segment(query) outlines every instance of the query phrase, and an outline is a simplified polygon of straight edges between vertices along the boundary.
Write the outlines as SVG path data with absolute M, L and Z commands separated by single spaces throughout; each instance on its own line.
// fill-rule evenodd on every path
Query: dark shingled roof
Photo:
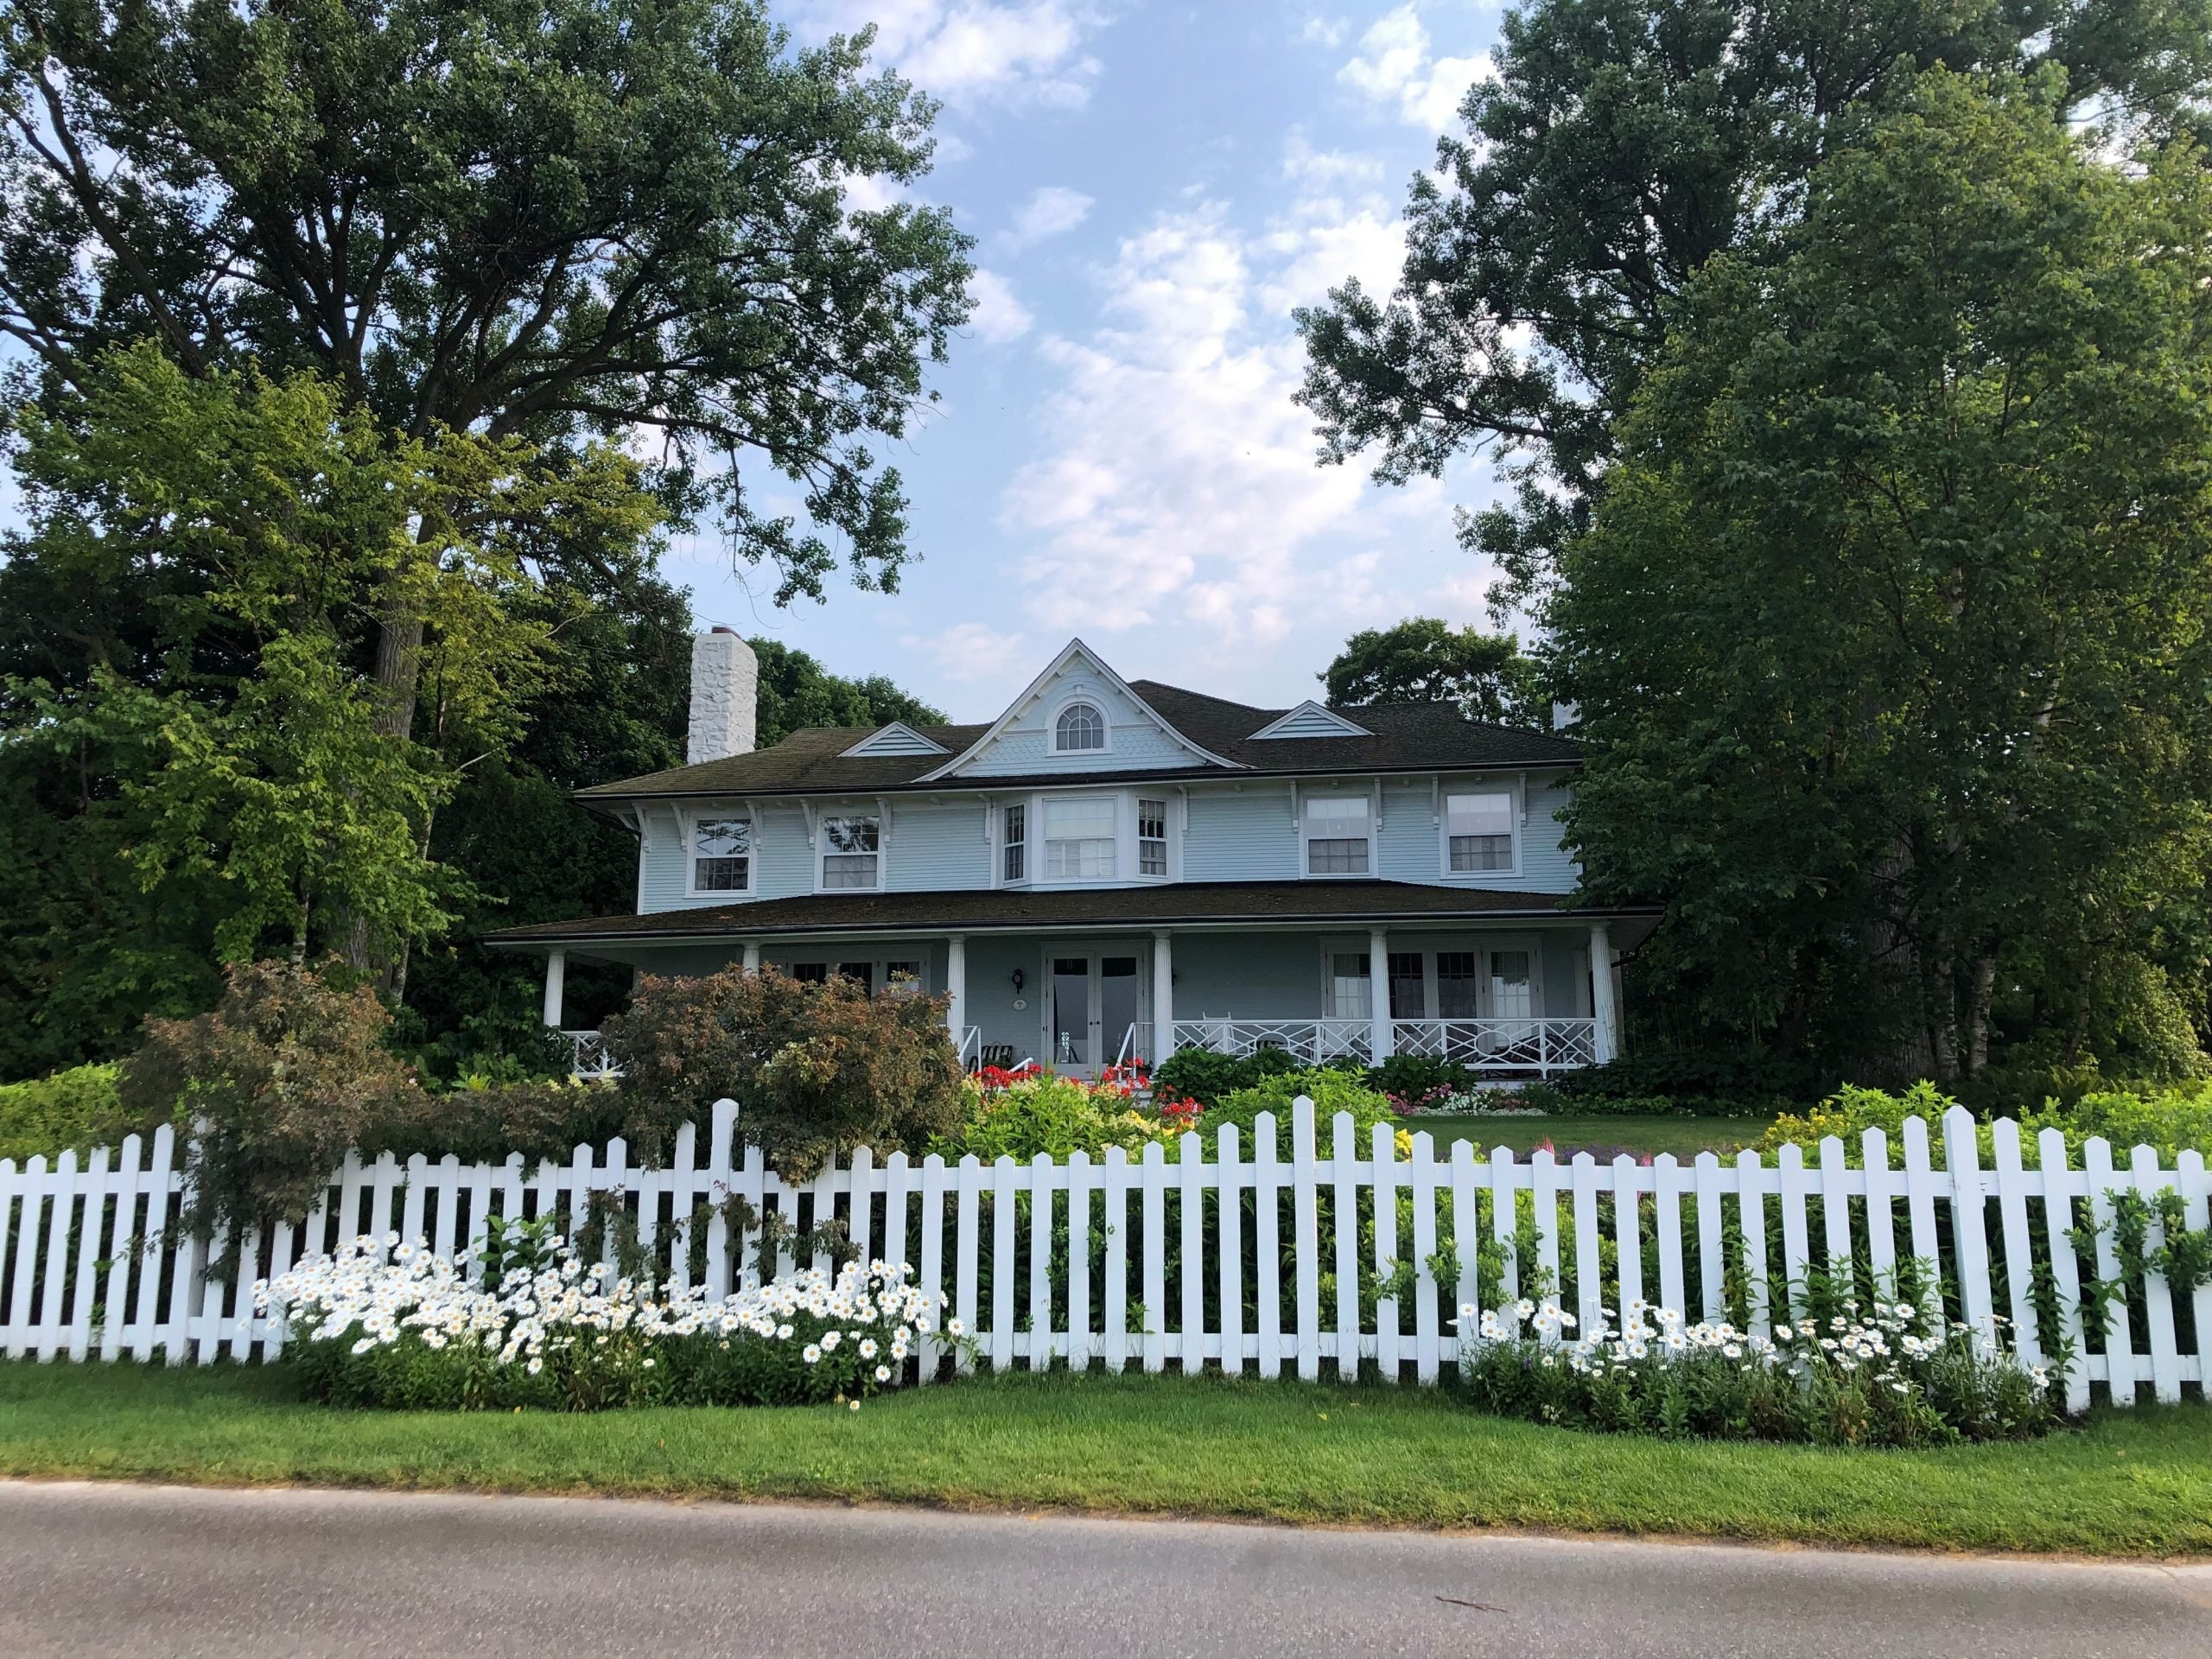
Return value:
M 1187 883 L 1149 887 L 1031 891 L 997 889 L 817 894 L 652 912 L 520 925 L 487 934 L 484 942 L 512 947 L 721 937 L 767 938 L 785 934 L 842 931 L 971 931 L 1038 927 L 1309 922 L 1319 925 L 1547 916 L 1562 912 L 1570 901 L 1565 895 L 1465 888 L 1369 880 Z M 1591 918 L 1656 913 L 1642 910 L 1578 911 Z
M 1580 747 L 1564 737 L 1469 721 L 1448 704 L 1383 704 L 1339 709 L 1338 714 L 1374 734 L 1370 737 L 1253 739 L 1252 735 L 1289 711 L 1252 707 L 1151 681 L 1136 681 L 1131 688 L 1165 721 L 1194 744 L 1254 773 L 1300 774 L 1578 766 Z M 984 723 L 914 728 L 948 751 L 945 754 L 842 758 L 867 734 L 860 728 L 804 728 L 771 748 L 581 790 L 575 798 L 587 803 L 690 795 L 888 792 L 918 786 L 938 791 L 966 788 L 1015 789 L 1042 783 L 1234 775 L 1199 761 L 1166 769 L 1070 772 L 918 782 L 969 748 L 991 728 Z

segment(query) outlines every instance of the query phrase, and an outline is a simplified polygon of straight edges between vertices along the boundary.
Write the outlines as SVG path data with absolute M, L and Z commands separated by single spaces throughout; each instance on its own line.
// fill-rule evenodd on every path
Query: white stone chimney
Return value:
M 751 752 L 755 746 L 758 667 L 754 652 L 734 630 L 719 625 L 693 638 L 686 764 L 696 764 Z

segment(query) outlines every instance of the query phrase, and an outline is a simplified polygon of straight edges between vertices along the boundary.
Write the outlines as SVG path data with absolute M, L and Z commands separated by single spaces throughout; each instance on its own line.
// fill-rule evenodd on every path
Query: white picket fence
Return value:
M 2063 1345 L 2040 1327 L 2031 1286 L 2040 1267 L 2055 1285 L 2058 1335 L 2077 1356 L 2065 1379 L 2069 1402 L 2087 1406 L 2094 1383 L 2123 1406 L 2145 1384 L 2163 1402 L 2205 1387 L 2212 1284 L 2182 1298 L 2154 1271 L 2113 1302 L 2105 1332 L 2084 1337 L 2083 1287 L 2120 1274 L 2107 1225 L 2089 1262 L 2078 1261 L 2072 1230 L 2083 1219 L 2109 1223 L 2114 1192 L 2179 1191 L 2190 1227 L 2207 1225 L 2209 1185 L 2202 1156 L 2186 1152 L 2171 1171 L 2140 1146 L 2120 1168 L 2100 1140 L 2070 1168 L 2060 1135 L 2045 1130 L 2029 1166 L 2014 1122 L 1995 1124 L 1993 1167 L 1981 1166 L 1972 1117 L 1956 1109 L 1944 1121 L 1940 1166 L 1922 1120 L 1907 1121 L 1901 1149 L 1869 1130 L 1856 1168 L 1831 1137 L 1810 1166 L 1790 1147 L 1771 1166 L 1748 1150 L 1732 1160 L 1529 1156 L 1454 1142 L 1442 1161 L 1425 1133 L 1401 1156 L 1387 1127 L 1361 1147 L 1350 1117 L 1336 1116 L 1326 1156 L 1317 1145 L 1313 1107 L 1298 1100 L 1287 1161 L 1264 1116 L 1247 1146 L 1233 1128 L 1183 1136 L 1177 1150 L 1031 1161 L 854 1157 L 796 1185 L 766 1169 L 757 1147 L 734 1151 L 735 1105 L 716 1106 L 704 1160 L 687 1125 L 664 1168 L 632 1166 L 622 1141 L 539 1166 L 347 1158 L 303 1224 L 244 1240 L 235 1277 L 208 1273 L 209 1249 L 176 1227 L 185 1183 L 171 1131 L 91 1156 L 0 1163 L 0 1336 L 8 1357 L 213 1361 L 275 1357 L 285 1333 L 252 1309 L 251 1282 L 360 1234 L 425 1237 L 442 1254 L 482 1245 L 487 1218 L 557 1216 L 570 1233 L 590 1239 L 593 1209 L 619 1208 L 635 1231 L 598 1229 L 602 1259 L 640 1250 L 658 1271 L 720 1295 L 755 1273 L 760 1230 L 734 1230 L 732 1218 L 776 1213 L 793 1233 L 833 1221 L 864 1255 L 914 1262 L 993 1365 L 1224 1368 L 1432 1381 L 1458 1359 L 1459 1308 L 1483 1301 L 1477 1262 L 1487 1239 L 1508 1301 L 1529 1289 L 1576 1310 L 1583 1321 L 1639 1299 L 1714 1320 L 1738 1312 L 1755 1334 L 1807 1306 L 1809 1274 L 1851 1274 L 1862 1297 L 1886 1291 L 1908 1261 L 1936 1271 L 1953 1315 L 1986 1329 L 2003 1318 L 2031 1362 Z M 932 1347 L 920 1357 L 923 1381 L 971 1357 Z

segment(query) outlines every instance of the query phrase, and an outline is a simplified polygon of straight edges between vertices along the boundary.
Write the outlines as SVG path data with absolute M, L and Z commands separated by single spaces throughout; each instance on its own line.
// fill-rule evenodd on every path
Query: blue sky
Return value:
M 1452 508 L 1491 493 L 1488 467 L 1401 488 L 1376 488 L 1358 467 L 1318 468 L 1309 416 L 1289 402 L 1303 365 L 1289 314 L 1351 273 L 1388 291 L 1402 250 L 1398 209 L 1468 85 L 1485 72 L 1500 10 L 1461 0 L 1331 5 L 1255 0 L 772 0 L 800 41 L 878 23 L 878 55 L 944 102 L 938 166 L 912 194 L 948 206 L 978 241 L 979 312 L 932 380 L 943 400 L 893 457 L 909 484 L 915 563 L 893 596 L 832 587 L 826 603 L 779 611 L 734 574 L 716 537 L 689 537 L 672 550 L 668 573 L 692 588 L 698 618 L 785 639 L 843 673 L 884 672 L 962 720 L 992 716 L 1068 635 L 1081 634 L 1122 671 L 1268 704 L 1317 695 L 1315 676 L 1351 631 L 1421 613 L 1478 621 L 1489 575 L 1454 543 Z

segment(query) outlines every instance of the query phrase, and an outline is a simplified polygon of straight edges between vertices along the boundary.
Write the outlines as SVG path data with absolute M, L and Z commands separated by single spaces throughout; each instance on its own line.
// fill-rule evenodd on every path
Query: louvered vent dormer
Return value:
M 946 749 L 903 721 L 893 721 L 873 733 L 843 753 L 840 758 L 882 758 L 946 753 Z
M 1371 733 L 1343 715 L 1310 699 L 1252 734 L 1252 740 L 1343 738 L 1370 736 Z

